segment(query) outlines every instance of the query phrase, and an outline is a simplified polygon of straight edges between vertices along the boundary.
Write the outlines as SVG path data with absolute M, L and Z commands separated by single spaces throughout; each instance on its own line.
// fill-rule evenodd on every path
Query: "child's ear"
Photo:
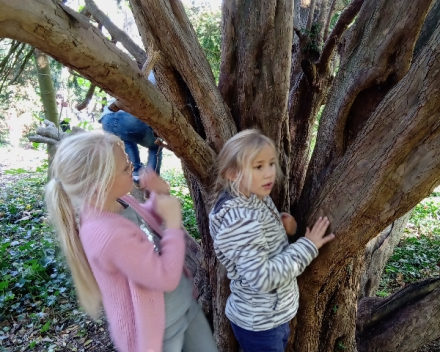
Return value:
M 235 181 L 237 178 L 237 172 L 232 170 L 231 170 L 226 173 L 226 178 L 231 181 Z

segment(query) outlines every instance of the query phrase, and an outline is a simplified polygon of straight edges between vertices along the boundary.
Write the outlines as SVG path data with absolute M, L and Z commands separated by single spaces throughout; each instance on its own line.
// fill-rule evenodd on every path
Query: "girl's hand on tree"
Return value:
M 141 170 L 140 175 L 139 185 L 141 189 L 147 189 L 151 192 L 156 192 L 154 193 L 165 195 L 169 195 L 170 191 L 169 184 L 165 181 L 159 177 L 155 171 L 149 167 Z
M 297 229 L 297 224 L 295 218 L 291 215 L 287 213 L 284 212 L 280 214 L 281 216 L 281 220 L 285 229 L 286 233 L 290 236 L 295 234 Z
M 308 226 L 306 232 L 305 237 L 312 241 L 318 249 L 328 242 L 329 242 L 335 238 L 335 234 L 330 234 L 326 236 L 325 237 L 325 233 L 330 223 L 330 222 L 327 217 L 321 218 L 323 217 L 319 217 L 312 229 L 311 231 L 309 227 Z

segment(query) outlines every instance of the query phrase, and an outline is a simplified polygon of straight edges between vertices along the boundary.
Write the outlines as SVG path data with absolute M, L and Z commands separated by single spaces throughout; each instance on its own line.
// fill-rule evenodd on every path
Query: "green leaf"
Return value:
M 36 345 L 36 341 L 32 341 L 29 345 L 30 348 L 34 348 Z
M 50 327 L 51 323 L 50 319 L 49 321 L 46 322 L 40 330 L 40 332 L 43 332 L 41 333 L 48 331 Z

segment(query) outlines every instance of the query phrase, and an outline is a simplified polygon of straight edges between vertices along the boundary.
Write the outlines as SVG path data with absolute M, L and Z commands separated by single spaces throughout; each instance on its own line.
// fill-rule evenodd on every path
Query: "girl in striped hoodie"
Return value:
M 215 252 L 222 264 L 226 267 L 230 283 L 231 294 L 226 303 L 226 315 L 230 320 L 234 333 L 244 352 L 281 352 L 285 350 L 289 333 L 289 321 L 297 314 L 299 295 L 296 279 L 318 254 L 318 249 L 334 238 L 333 234 L 324 236 L 329 223 L 328 218 L 319 218 L 311 230 L 307 228 L 306 234 L 295 243 L 289 244 L 285 233 L 292 234 L 296 231 L 296 223 L 293 217 L 286 213 L 280 214 L 269 195 L 276 180 L 280 175 L 277 155 L 273 141 L 256 130 L 244 130 L 226 142 L 218 157 L 218 176 L 216 186 L 217 194 L 215 204 L 209 215 L 210 223 L 210 232 L 213 239 Z

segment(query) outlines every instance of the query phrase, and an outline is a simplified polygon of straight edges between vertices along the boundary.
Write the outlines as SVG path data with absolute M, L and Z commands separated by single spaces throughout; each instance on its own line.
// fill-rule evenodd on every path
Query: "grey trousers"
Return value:
M 163 352 L 218 352 L 211 329 L 202 310 L 195 300 L 194 300 L 186 313 L 176 322 L 166 329 L 163 344 Z

